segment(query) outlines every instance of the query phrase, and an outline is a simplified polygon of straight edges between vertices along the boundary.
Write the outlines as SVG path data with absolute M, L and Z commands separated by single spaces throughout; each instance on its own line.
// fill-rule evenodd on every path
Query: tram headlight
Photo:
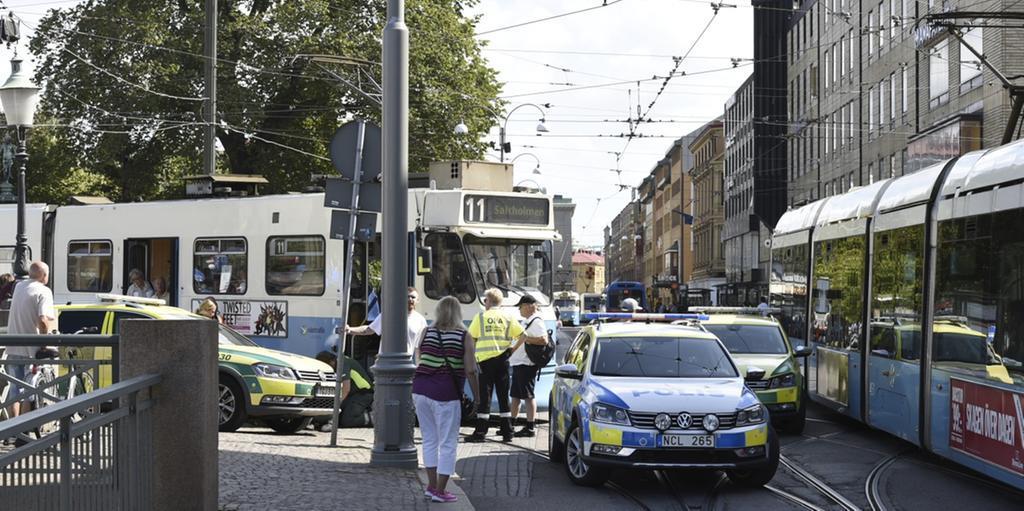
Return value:
M 795 386 L 795 373 L 789 373 L 771 378 L 769 385 L 770 389 L 789 387 Z
M 623 409 L 602 403 L 595 403 L 591 408 L 591 421 L 624 425 L 628 426 L 630 423 L 627 412 Z
M 252 366 L 257 376 L 281 379 L 296 380 L 297 378 L 293 370 L 287 367 L 264 363 L 257 363 Z
M 762 423 L 766 421 L 767 415 L 765 408 L 762 404 L 758 403 L 756 405 L 737 411 L 736 427 Z

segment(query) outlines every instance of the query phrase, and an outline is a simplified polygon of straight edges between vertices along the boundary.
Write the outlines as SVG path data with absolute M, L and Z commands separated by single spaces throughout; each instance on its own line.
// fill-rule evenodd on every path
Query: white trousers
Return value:
M 428 468 L 437 468 L 437 472 L 442 475 L 450 475 L 454 473 L 457 450 L 459 429 L 461 417 L 460 401 L 436 401 L 423 395 L 413 394 L 414 403 L 422 438 L 422 454 L 424 466 Z

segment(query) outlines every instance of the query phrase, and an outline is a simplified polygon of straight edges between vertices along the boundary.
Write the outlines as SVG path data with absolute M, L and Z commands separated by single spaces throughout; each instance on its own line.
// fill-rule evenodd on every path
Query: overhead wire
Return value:
M 603 4 L 595 6 L 536 19 L 505 26 L 476 32 L 474 36 L 480 36 L 539 23 L 574 15 L 591 11 L 614 5 L 624 0 L 603 0 Z

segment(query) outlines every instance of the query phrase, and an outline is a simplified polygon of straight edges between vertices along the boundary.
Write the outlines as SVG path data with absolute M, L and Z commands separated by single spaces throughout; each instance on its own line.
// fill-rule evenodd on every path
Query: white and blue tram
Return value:
M 1024 141 L 989 150 L 973 152 L 896 179 L 884 180 L 789 211 L 778 222 L 773 240 L 772 303 L 782 309 L 784 327 L 792 338 L 807 339 L 815 351 L 805 365 L 808 395 L 819 403 L 1019 489 L 1024 487 L 1024 226 Z

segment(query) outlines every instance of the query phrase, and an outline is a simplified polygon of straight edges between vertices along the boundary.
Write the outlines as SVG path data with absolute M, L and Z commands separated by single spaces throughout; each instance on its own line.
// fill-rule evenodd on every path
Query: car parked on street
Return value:
M 583 328 L 564 357 L 563 364 L 557 367 L 551 394 L 549 449 L 550 460 L 562 462 L 572 483 L 593 487 L 604 483 L 611 471 L 618 468 L 639 469 L 696 468 L 724 470 L 732 482 L 746 486 L 762 486 L 773 478 L 779 462 L 779 442 L 770 424 L 768 410 L 744 383 L 744 377 L 721 341 L 698 325 L 674 325 L 644 322 L 650 320 L 692 319 L 690 314 L 616 314 L 589 314 L 596 319 L 631 319 L 620 323 L 593 323 Z M 747 377 L 761 377 L 752 370 Z
M 250 418 L 256 418 L 279 433 L 294 433 L 306 427 L 314 417 L 326 416 L 332 414 L 334 387 L 334 373 L 330 366 L 313 358 L 264 348 L 226 326 L 218 324 L 219 362 L 219 430 L 226 432 L 235 431 Z M 188 320 L 207 320 L 202 317 L 179 308 L 163 305 L 162 300 L 100 294 L 98 303 L 57 305 L 59 332 L 64 333 L 89 332 L 109 335 L 118 333 L 120 321 L 125 319 Z M 80 356 L 87 359 L 110 359 L 110 349 L 97 348 L 93 350 L 80 350 Z M 111 384 L 110 368 L 105 367 L 100 369 L 100 387 Z

